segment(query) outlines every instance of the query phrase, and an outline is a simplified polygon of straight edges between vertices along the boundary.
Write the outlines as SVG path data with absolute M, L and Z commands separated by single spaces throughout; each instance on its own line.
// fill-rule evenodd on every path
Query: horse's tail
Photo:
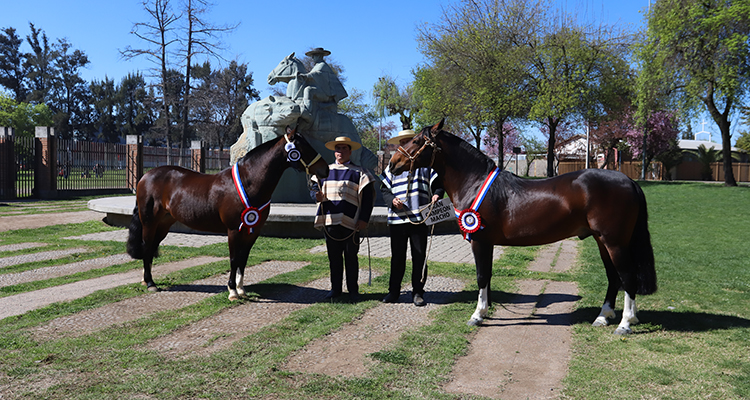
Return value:
M 144 259 L 144 245 L 142 236 L 143 230 L 143 226 L 139 214 L 138 206 L 137 203 L 133 211 L 133 215 L 129 227 L 129 234 L 127 242 L 127 253 L 134 259 Z
M 653 249 L 648 228 L 648 218 L 647 205 L 644 193 L 638 184 L 634 183 L 639 197 L 639 210 L 635 228 L 632 235 L 630 243 L 630 250 L 632 259 L 636 267 L 637 285 L 637 289 L 636 293 L 640 295 L 647 295 L 656 292 L 657 288 L 657 283 Z

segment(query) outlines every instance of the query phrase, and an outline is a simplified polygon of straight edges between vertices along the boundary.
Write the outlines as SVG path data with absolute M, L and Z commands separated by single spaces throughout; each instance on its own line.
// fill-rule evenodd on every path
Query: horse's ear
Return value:
M 444 119 L 443 117 L 440 122 L 432 126 L 429 131 L 430 131 L 431 136 L 434 137 L 441 131 L 444 124 L 445 117 Z
M 293 59 L 295 55 L 295 52 L 293 52 L 286 58 L 291 59 Z
M 296 127 L 293 129 L 289 126 L 287 124 L 286 129 L 286 134 L 290 136 L 290 138 L 293 138 L 296 132 Z

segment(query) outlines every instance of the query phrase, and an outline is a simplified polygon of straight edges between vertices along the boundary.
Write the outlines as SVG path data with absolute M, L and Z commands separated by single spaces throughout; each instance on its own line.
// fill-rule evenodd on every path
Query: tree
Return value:
M 174 34 L 175 24 L 180 17 L 173 13 L 169 0 L 144 0 L 142 6 L 151 19 L 147 22 L 135 23 L 130 33 L 146 43 L 146 48 L 135 48 L 128 46 L 119 53 L 126 59 L 130 59 L 138 57 L 144 57 L 155 65 L 156 76 L 158 76 L 161 95 L 161 100 L 159 104 L 161 108 L 160 123 L 156 129 L 161 131 L 157 134 L 166 140 L 167 147 L 171 147 L 172 140 L 171 133 L 172 118 L 170 112 L 170 105 L 176 101 L 168 96 L 170 92 L 167 88 L 169 78 L 170 54 L 171 45 L 177 42 L 178 38 Z M 168 163 L 171 163 L 171 151 L 168 157 Z
M 589 121 L 595 119 L 616 97 L 611 95 L 614 88 L 624 86 L 622 78 L 628 76 L 629 68 L 624 60 L 632 37 L 602 26 L 594 28 L 574 25 L 571 21 L 558 28 L 554 27 L 539 38 L 532 38 L 529 44 L 533 52 L 530 70 L 531 88 L 533 99 L 528 118 L 537 121 L 548 129 L 549 134 L 547 175 L 554 176 L 554 152 L 558 128 L 563 122 L 574 120 L 578 118 Z
M 630 146 L 630 150 L 634 157 L 642 158 L 647 166 L 643 169 L 647 169 L 651 161 L 665 153 L 673 151 L 677 144 L 679 133 L 678 122 L 674 112 L 662 111 L 653 112 L 642 129 L 637 129 L 633 127 L 626 132 L 626 140 Z M 646 139 L 646 153 L 644 157 L 643 153 L 644 131 Z
M 247 69 L 247 64 L 239 64 L 233 60 L 227 68 L 212 72 L 210 63 L 206 62 L 200 66 L 196 66 L 192 69 L 195 80 L 201 83 L 196 89 L 194 97 L 195 105 L 192 116 L 200 130 L 202 139 L 216 145 L 221 149 L 237 140 L 242 133 L 241 116 L 252 99 L 259 100 L 259 92 L 252 87 L 254 81 L 252 75 Z
M 147 89 L 147 85 L 143 77 L 140 73 L 129 73 L 121 82 L 118 88 L 116 97 L 118 101 L 116 108 L 117 112 L 117 120 L 120 132 L 120 136 L 125 137 L 128 135 L 142 135 L 150 130 L 154 123 L 155 117 L 152 112 L 154 103 L 154 99 Z
M 736 142 L 735 147 L 740 148 L 749 152 L 750 152 L 750 132 L 741 132 Z
M 638 55 L 648 74 L 641 74 L 646 86 L 659 87 L 664 91 L 674 93 L 675 102 L 687 115 L 694 114 L 700 107 L 707 110 L 721 132 L 723 149 L 731 148 L 730 117 L 742 103 L 750 88 L 750 3 L 743 1 L 658 0 L 652 7 L 648 16 L 647 40 Z M 724 185 L 737 186 L 733 173 L 731 152 L 723 152 Z M 641 120 L 645 120 L 650 109 L 647 104 L 648 93 L 643 93 Z
M 111 143 L 115 143 L 119 141 L 119 131 L 117 125 L 116 107 L 118 103 L 117 92 L 115 88 L 114 81 L 105 76 L 104 81 L 98 81 L 94 80 L 90 85 L 92 112 L 91 118 L 93 127 L 96 134 L 96 138 Z
M 10 127 L 14 128 L 16 137 L 34 137 L 36 126 L 50 126 L 52 123 L 52 113 L 45 104 L 39 104 L 33 105 L 28 103 L 18 102 L 0 92 L 0 126 Z
M 30 23 L 31 34 L 27 36 L 27 40 L 33 52 L 25 54 L 23 67 L 27 72 L 27 77 L 29 84 L 29 93 L 27 97 L 28 101 L 36 103 L 48 103 L 52 98 L 56 77 L 58 72 L 55 68 L 55 60 L 57 57 L 57 51 L 51 46 L 45 33 L 41 30 L 37 30 L 34 25 Z M 53 112 L 59 111 L 52 107 Z
M 712 164 L 718 161 L 721 152 L 713 147 L 708 148 L 703 144 L 698 146 L 697 150 L 687 150 L 687 152 L 693 154 L 701 165 L 701 179 L 705 181 L 711 180 L 713 175 Z
M 735 144 L 735 147 L 743 149 L 750 152 L 750 131 L 739 131 L 739 136 Z M 747 125 L 750 125 L 750 107 L 742 107 L 741 110 L 743 122 Z
M 404 88 L 400 88 L 392 77 L 386 75 L 379 78 L 377 83 L 373 86 L 373 95 L 376 99 L 376 109 L 387 111 L 387 115 L 398 115 L 402 126 L 402 130 L 413 129 L 412 121 L 415 114 L 419 112 L 420 106 L 417 96 L 412 86 L 408 85 Z
M 88 107 L 90 95 L 89 87 L 85 81 L 80 75 L 80 70 L 89 64 L 88 57 L 80 50 L 71 51 L 71 44 L 65 39 L 59 39 L 56 48 L 56 57 L 54 61 L 54 68 L 58 73 L 53 86 L 53 96 L 50 100 L 52 107 L 58 111 L 57 116 L 59 120 L 55 127 L 60 138 L 71 138 L 75 136 L 90 141 L 90 131 L 86 128 L 89 123 Z
M 428 114 L 442 113 L 454 118 L 453 126 L 460 125 L 473 136 L 477 147 L 481 145 L 481 137 L 490 126 L 500 135 L 504 134 L 503 127 L 506 122 L 526 114 L 528 107 L 525 86 L 524 65 L 526 46 L 520 44 L 533 30 L 537 24 L 534 20 L 542 9 L 542 4 L 536 2 L 532 4 L 520 0 L 500 1 L 488 0 L 478 1 L 466 0 L 444 9 L 441 23 L 421 27 L 417 38 L 422 52 L 429 61 L 428 65 L 416 74 L 415 84 L 424 101 L 425 108 L 430 108 Z M 504 154 L 503 139 L 497 140 L 499 154 Z
M 208 11 L 208 2 L 204 0 L 185 0 L 184 12 L 186 24 L 184 28 L 183 45 L 184 73 L 185 81 L 182 99 L 181 138 L 181 147 L 185 148 L 188 136 L 190 109 L 191 87 L 190 81 L 194 57 L 201 54 L 217 58 L 221 58 L 217 51 L 221 49 L 220 44 L 215 41 L 217 35 L 229 32 L 235 29 L 238 25 L 231 26 L 217 27 L 208 23 L 200 17 Z
M 24 64 L 24 55 L 20 50 L 23 39 L 18 36 L 14 27 L 3 28 L 0 32 L 0 84 L 12 92 L 17 102 L 23 102 L 26 97 L 26 91 L 23 83 L 26 75 Z

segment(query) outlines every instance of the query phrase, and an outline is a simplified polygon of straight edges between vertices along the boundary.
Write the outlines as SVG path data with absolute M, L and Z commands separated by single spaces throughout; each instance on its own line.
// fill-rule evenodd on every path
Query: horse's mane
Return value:
M 277 142 L 277 140 L 269 140 L 252 149 L 241 158 L 239 159 L 237 163 L 242 163 L 246 162 L 251 159 L 257 158 L 268 152 Z
M 474 146 L 463 139 L 447 131 L 441 130 L 437 136 L 446 144 L 452 148 L 459 150 L 453 153 L 454 157 L 452 161 L 461 166 L 465 172 L 482 176 L 486 176 L 497 166 L 493 160 Z M 498 175 L 488 194 L 496 202 L 501 202 L 504 204 L 510 193 L 522 190 L 522 179 L 511 173 L 503 169 Z

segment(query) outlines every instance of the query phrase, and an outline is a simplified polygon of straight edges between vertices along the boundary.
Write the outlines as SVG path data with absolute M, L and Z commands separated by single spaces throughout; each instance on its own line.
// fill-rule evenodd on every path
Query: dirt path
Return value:
M 34 228 L 38 228 L 56 224 L 79 223 L 94 220 L 101 220 L 105 217 L 102 213 L 93 211 L 80 211 L 76 212 L 72 212 L 54 213 L 11 216 L 6 216 L 0 217 L 0 232 L 16 229 L 20 229 L 19 226 L 25 229 Z
M 562 379 L 566 376 L 570 352 L 570 314 L 577 299 L 577 285 L 567 282 L 533 281 L 520 281 L 518 293 L 508 304 L 494 304 L 497 309 L 493 315 L 485 320 L 475 337 L 471 339 L 470 349 L 467 355 L 458 359 L 453 369 L 453 380 L 446 385 L 445 390 L 452 393 L 469 394 L 506 399 L 551 399 L 559 397 Z M 537 271 L 564 271 L 571 267 L 575 259 L 575 242 L 563 241 L 547 246 L 530 268 Z

